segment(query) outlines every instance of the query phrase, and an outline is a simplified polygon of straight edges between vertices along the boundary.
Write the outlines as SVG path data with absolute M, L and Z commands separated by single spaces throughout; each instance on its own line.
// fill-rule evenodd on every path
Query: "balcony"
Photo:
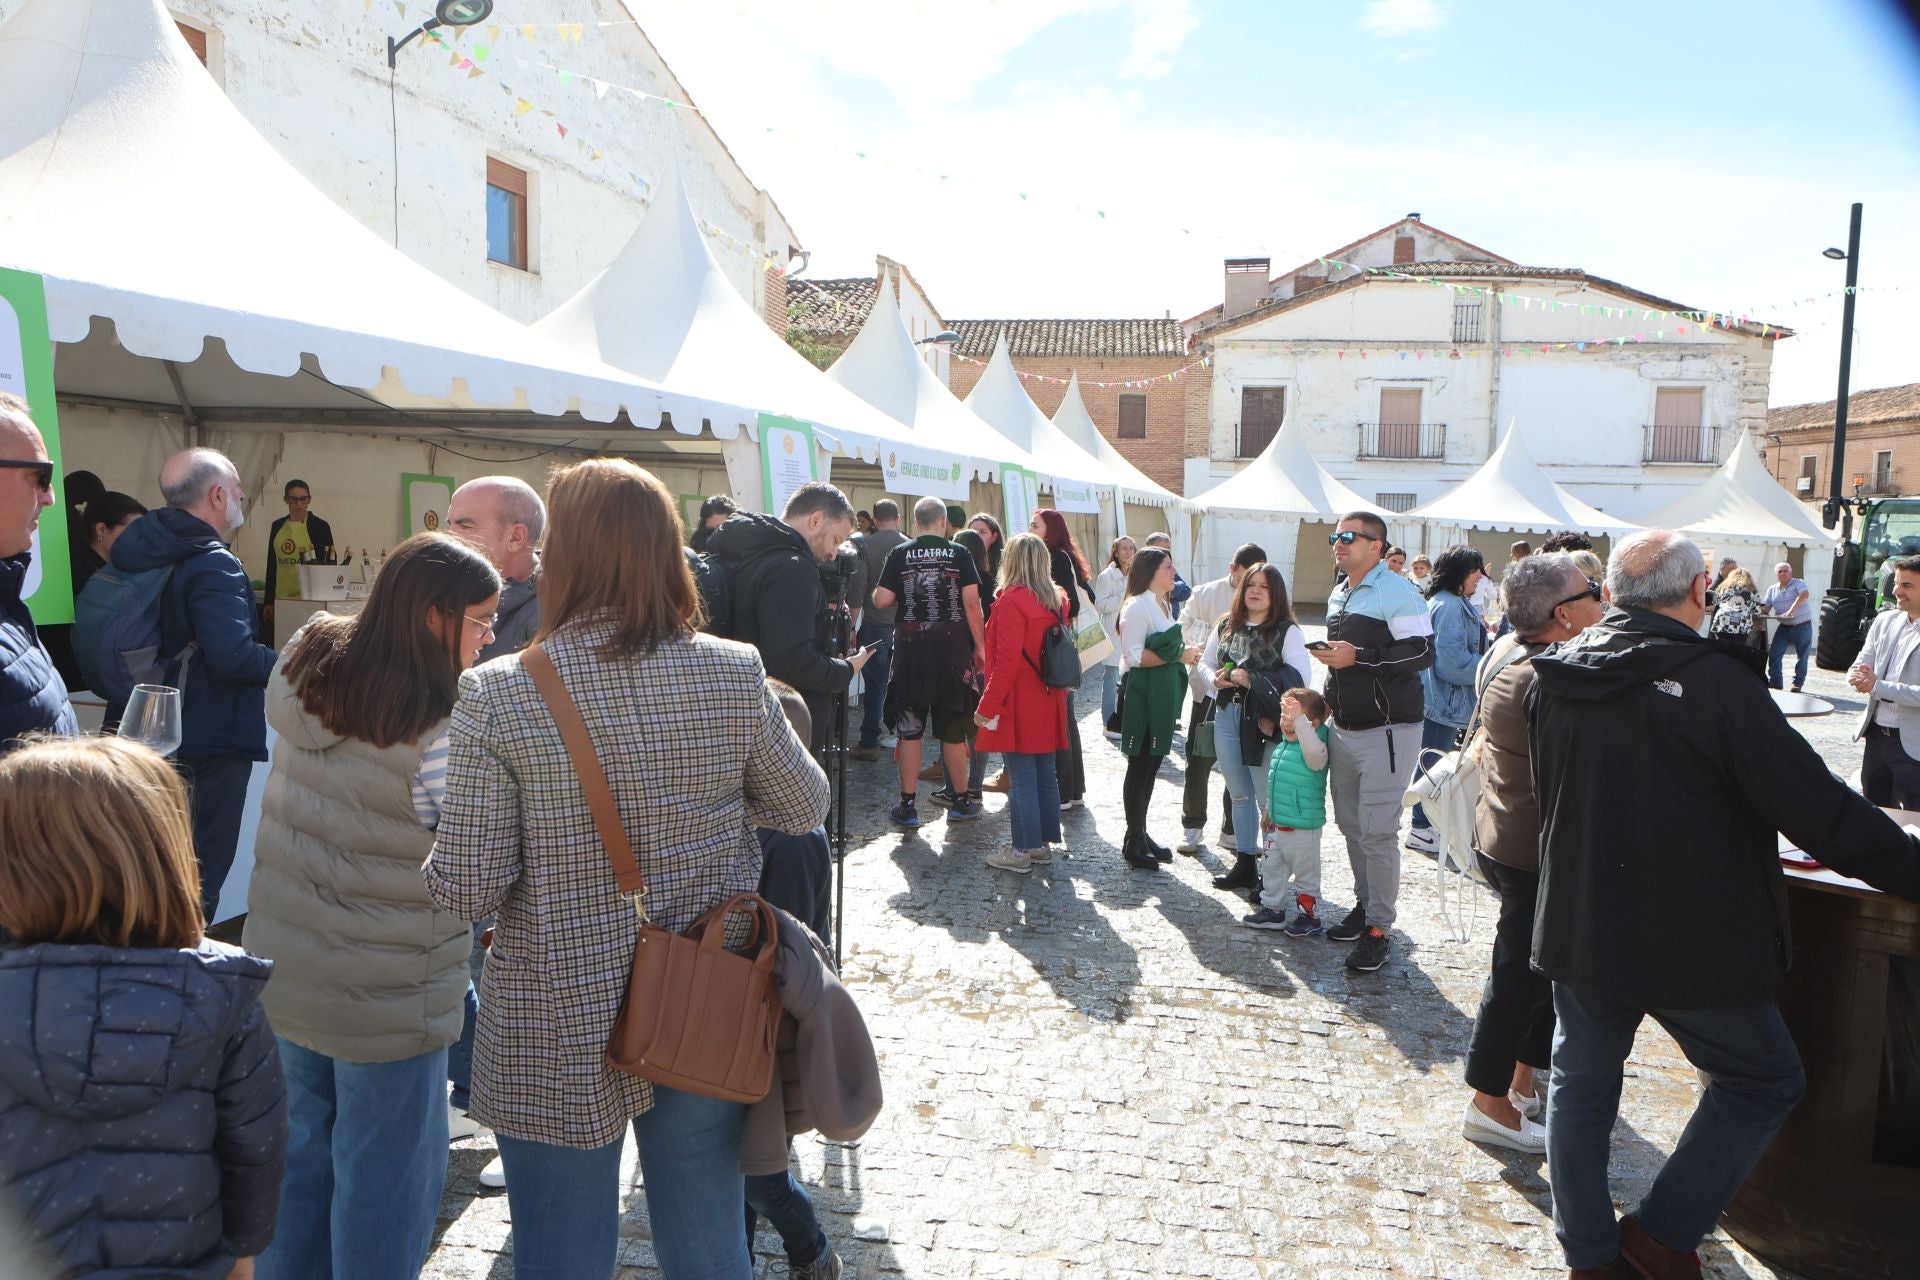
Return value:
M 1443 460 L 1445 456 L 1445 423 L 1361 423 L 1359 427 L 1359 446 L 1357 459 Z
M 1648 424 L 1643 427 L 1643 465 L 1715 465 L 1719 462 L 1717 429 L 1704 426 L 1683 426 Z

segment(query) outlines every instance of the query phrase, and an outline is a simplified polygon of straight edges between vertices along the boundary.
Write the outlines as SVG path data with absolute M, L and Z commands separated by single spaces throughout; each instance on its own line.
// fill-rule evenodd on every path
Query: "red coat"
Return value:
M 1066 691 L 1047 688 L 1037 671 L 1046 630 L 1064 617 L 1064 608 L 1057 612 L 1044 607 L 1031 591 L 1021 586 L 998 594 L 986 630 L 986 687 L 977 709 L 981 718 L 1001 717 L 998 729 L 979 729 L 976 741 L 977 750 L 1046 755 L 1069 746 Z

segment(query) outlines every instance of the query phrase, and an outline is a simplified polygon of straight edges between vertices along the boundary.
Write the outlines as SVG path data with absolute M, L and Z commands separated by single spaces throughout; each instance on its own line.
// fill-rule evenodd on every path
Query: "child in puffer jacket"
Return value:
M 47 738 L 0 758 L 0 927 L 12 936 L 0 953 L 0 1217 L 17 1219 L 39 1252 L 22 1273 L 72 1278 L 106 1275 L 245 1280 L 274 1233 L 287 1139 L 285 1092 L 274 1041 L 258 1002 L 271 964 L 205 938 L 185 788 L 165 760 L 143 746 L 118 738 Z

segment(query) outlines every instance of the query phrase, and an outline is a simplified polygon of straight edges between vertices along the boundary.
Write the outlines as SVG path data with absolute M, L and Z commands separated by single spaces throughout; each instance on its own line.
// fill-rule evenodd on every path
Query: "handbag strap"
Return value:
M 551 714 L 573 764 L 576 776 L 615 875 L 620 892 L 632 901 L 644 924 L 648 919 L 645 907 L 646 883 L 640 871 L 599 758 L 581 714 L 552 661 L 538 643 L 522 652 L 521 662 Z

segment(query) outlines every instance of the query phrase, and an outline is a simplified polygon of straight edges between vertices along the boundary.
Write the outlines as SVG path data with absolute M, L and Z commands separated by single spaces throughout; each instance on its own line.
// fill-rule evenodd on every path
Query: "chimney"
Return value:
M 1410 264 L 1416 261 L 1416 245 L 1413 228 L 1404 226 L 1397 231 L 1393 249 L 1393 265 L 1398 266 Z M 1419 223 L 1422 219 L 1419 212 L 1409 212 L 1403 222 Z
M 1231 320 L 1254 309 L 1267 295 L 1271 261 L 1268 257 L 1225 259 L 1223 319 Z

